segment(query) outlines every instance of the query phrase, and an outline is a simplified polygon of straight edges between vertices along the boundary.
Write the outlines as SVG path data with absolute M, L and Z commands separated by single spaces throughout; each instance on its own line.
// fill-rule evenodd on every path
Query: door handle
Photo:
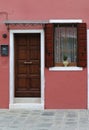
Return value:
M 25 61 L 24 64 L 32 64 L 32 61 L 28 61 L 30 62 Z

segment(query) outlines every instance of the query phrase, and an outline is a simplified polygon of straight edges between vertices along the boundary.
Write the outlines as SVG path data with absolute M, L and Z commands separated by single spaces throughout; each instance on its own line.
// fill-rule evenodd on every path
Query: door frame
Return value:
M 9 108 L 11 109 L 18 108 L 22 109 L 21 108 L 25 109 L 23 108 L 40 109 L 44 109 L 44 79 L 45 81 L 44 72 L 44 36 L 45 38 L 44 34 L 44 30 L 42 29 L 37 30 L 33 29 L 29 29 L 31 30 L 10 30 L 10 58 L 9 62 L 10 60 L 9 68 L 10 66 L 9 72 L 10 70 L 9 74 L 10 72 L 10 76 L 9 80 L 10 78 L 9 85 L 10 83 L 9 94 Z M 15 103 L 14 98 L 15 100 L 14 93 L 14 86 L 15 88 L 14 83 L 14 34 L 17 33 L 40 33 L 40 42 L 41 50 L 40 48 L 41 58 L 40 56 L 41 60 L 41 102 L 39 103 L 31 103 L 33 102 L 29 103 Z

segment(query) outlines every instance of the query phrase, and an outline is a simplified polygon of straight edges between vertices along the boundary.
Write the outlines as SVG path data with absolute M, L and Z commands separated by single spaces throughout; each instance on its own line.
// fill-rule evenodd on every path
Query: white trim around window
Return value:
M 49 70 L 52 71 L 82 71 L 84 69 L 81 67 L 50 67 Z
M 82 19 L 51 19 L 50 18 L 49 23 L 82 23 L 83 22 Z

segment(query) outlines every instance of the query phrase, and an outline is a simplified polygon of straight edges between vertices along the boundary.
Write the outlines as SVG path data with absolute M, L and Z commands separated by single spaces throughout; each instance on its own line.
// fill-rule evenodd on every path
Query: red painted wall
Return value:
M 46 0 L 13 0 L 8 0 L 10 1 L 4 0 L 0 0 L 0 12 L 4 12 L 4 11 L 8 13 L 8 19 L 11 20 L 39 20 L 58 19 L 83 19 L 83 21 L 87 23 L 88 29 L 89 27 L 89 19 L 88 15 L 89 9 L 89 0 L 73 0 Z M 55 72 L 50 71 L 47 69 L 45 69 L 45 81 L 46 79 L 45 88 L 45 108 L 87 108 L 87 69 L 82 70 L 84 71 L 68 72 L 59 72 L 61 71 Z M 9 57 L 1 57 L 0 55 L 0 108 L 8 108 L 9 106 Z M 0 44 L 9 44 L 9 33 L 6 28 L 6 27 L 2 22 L 6 19 L 6 15 L 4 13 L 0 13 Z M 3 33 L 7 33 L 8 37 L 8 38 L 5 39 L 1 37 Z
M 9 15 L 9 19 L 27 19 L 32 20 L 30 19 L 34 20 L 45 19 L 63 19 L 67 18 L 71 19 L 80 18 L 82 19 L 89 24 L 88 22 L 89 20 L 88 16 L 89 6 L 89 1 L 87 0 L 86 1 L 84 0 L 80 1 L 82 0 L 55 0 L 57 1 L 53 0 L 36 0 L 38 1 L 34 0 L 9 0 L 9 2 L 6 1 L 8 0 L 0 0 L 0 11 L 7 11 Z
M 8 108 L 9 98 L 9 57 L 8 56 L 6 57 L 0 55 L 0 108 Z M 4 29 L 4 28 L 1 24 L 0 26 L 0 44 L 8 44 L 9 43 L 8 38 L 8 36 L 6 39 L 2 38 L 2 34 L 5 33 L 9 34 L 8 33 L 6 29 Z
M 87 108 L 87 82 L 86 75 L 87 71 L 85 68 L 84 70 L 79 72 L 75 71 L 76 72 L 68 71 L 68 72 L 66 71 L 50 72 L 46 69 L 46 74 L 45 72 L 46 76 L 46 106 L 44 107 L 48 108 L 52 109 L 51 108 L 70 109 L 68 108 L 73 109 L 75 109 L 82 108 L 80 109 Z

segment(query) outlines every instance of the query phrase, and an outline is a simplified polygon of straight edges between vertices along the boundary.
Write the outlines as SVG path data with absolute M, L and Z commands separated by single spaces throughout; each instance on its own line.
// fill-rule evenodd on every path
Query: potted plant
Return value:
M 69 62 L 68 63 L 68 58 L 65 54 L 63 57 L 63 64 L 65 67 L 68 66 Z

